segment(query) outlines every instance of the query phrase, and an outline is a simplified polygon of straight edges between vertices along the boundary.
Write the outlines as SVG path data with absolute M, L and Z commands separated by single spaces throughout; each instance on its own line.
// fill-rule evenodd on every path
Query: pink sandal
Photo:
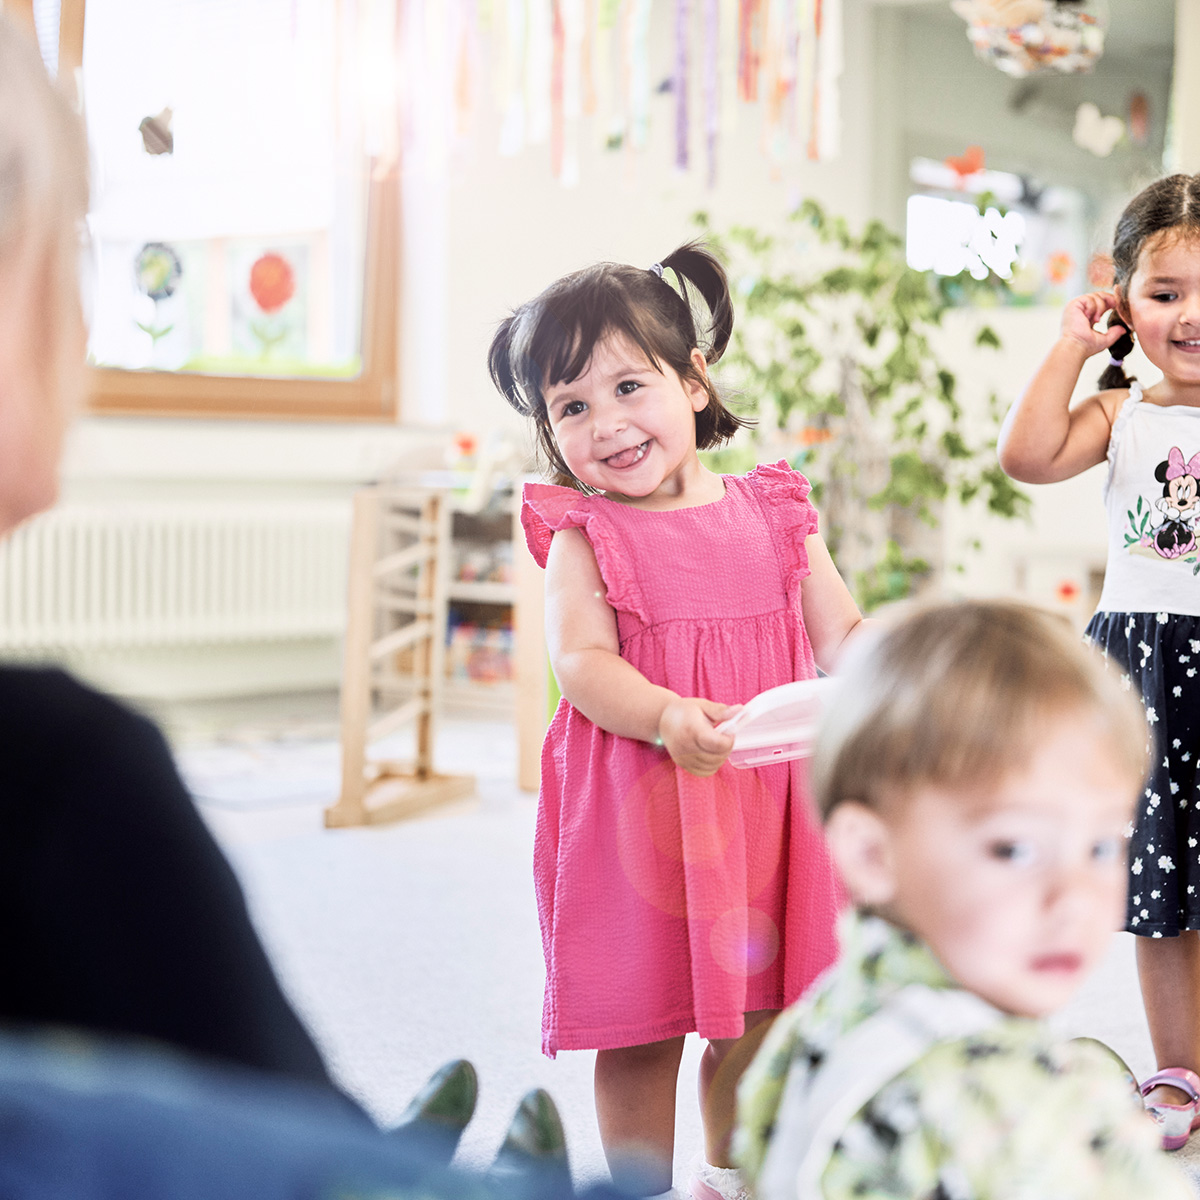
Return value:
M 1166 1068 L 1144 1080 L 1139 1089 L 1143 1098 L 1156 1087 L 1162 1085 L 1173 1087 L 1189 1095 L 1189 1102 L 1183 1105 L 1167 1104 L 1146 1105 L 1146 1111 L 1160 1128 L 1163 1150 L 1178 1150 L 1187 1143 L 1191 1131 L 1200 1126 L 1200 1077 L 1193 1071 L 1182 1068 Z

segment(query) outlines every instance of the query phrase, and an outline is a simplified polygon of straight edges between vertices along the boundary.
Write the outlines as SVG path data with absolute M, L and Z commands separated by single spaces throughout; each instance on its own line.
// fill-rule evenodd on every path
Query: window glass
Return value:
M 238 375 L 349 377 L 360 372 L 366 182 L 363 148 L 346 33 L 346 6 L 333 0 L 87 0 L 82 94 L 93 160 L 93 199 L 89 222 L 93 259 L 90 356 L 96 365 Z

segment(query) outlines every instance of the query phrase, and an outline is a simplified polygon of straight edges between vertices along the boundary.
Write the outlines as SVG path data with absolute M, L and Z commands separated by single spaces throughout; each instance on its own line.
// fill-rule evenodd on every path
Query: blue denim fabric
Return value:
M 153 1045 L 116 1043 L 67 1032 L 0 1030 L 0 1196 L 8 1200 L 413 1200 L 572 1200 L 575 1194 L 561 1172 L 533 1170 L 524 1177 L 497 1178 L 447 1168 L 434 1132 L 429 1141 L 410 1126 L 401 1137 L 382 1132 L 327 1089 L 222 1065 L 199 1064 Z M 588 1192 L 589 1200 L 604 1200 L 617 1194 L 600 1187 Z

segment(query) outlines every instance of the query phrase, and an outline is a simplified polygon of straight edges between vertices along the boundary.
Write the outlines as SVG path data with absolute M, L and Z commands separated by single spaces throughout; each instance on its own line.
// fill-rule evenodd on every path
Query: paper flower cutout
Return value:
M 280 253 L 268 252 L 259 257 L 251 266 L 249 284 L 249 289 L 256 304 L 266 314 L 277 312 L 294 296 L 296 284 L 294 272 L 289 262 Z
M 1125 133 L 1125 123 L 1117 116 L 1103 116 L 1097 105 L 1091 102 L 1084 102 L 1078 106 L 1072 137 L 1075 144 L 1098 157 L 1107 157 Z
M 135 258 L 134 265 L 135 277 L 139 290 L 156 302 L 168 298 L 175 292 L 182 274 L 182 266 L 178 254 L 170 245 L 160 242 L 152 242 L 144 245 Z
M 1049 256 L 1046 263 L 1046 276 L 1052 284 L 1059 285 L 1067 281 L 1074 269 L 1075 262 L 1072 256 L 1064 251 L 1056 251 Z
M 982 148 L 977 145 L 970 145 L 961 156 L 948 156 L 944 161 L 957 175 L 957 186 L 962 187 L 967 177 L 983 170 L 985 165 L 985 157 Z

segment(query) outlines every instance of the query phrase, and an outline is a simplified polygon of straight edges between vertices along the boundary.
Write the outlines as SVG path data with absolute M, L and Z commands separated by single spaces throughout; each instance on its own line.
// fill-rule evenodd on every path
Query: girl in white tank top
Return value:
M 1060 337 L 1005 422 L 998 449 L 1005 472 L 1028 484 L 1060 481 L 1107 460 L 1108 557 L 1102 597 L 1086 632 L 1141 697 L 1156 742 L 1152 768 L 1130 840 L 1127 929 L 1135 934 L 1143 999 L 1160 1071 L 1141 1084 L 1147 1107 L 1163 1127 L 1164 1146 L 1177 1149 L 1200 1118 L 1200 872 L 1200 540 L 1200 176 L 1174 175 L 1158 181 L 1136 196 L 1119 220 L 1114 240 L 1112 289 L 1078 297 L 1065 310 Z M 1110 356 L 1097 393 L 1072 407 L 1069 402 L 1086 359 L 1103 350 Z M 1147 389 L 1125 375 L 1122 363 L 1132 346 L 1131 333 L 1164 378 Z M 1107 329 L 1096 328 L 1108 312 Z

